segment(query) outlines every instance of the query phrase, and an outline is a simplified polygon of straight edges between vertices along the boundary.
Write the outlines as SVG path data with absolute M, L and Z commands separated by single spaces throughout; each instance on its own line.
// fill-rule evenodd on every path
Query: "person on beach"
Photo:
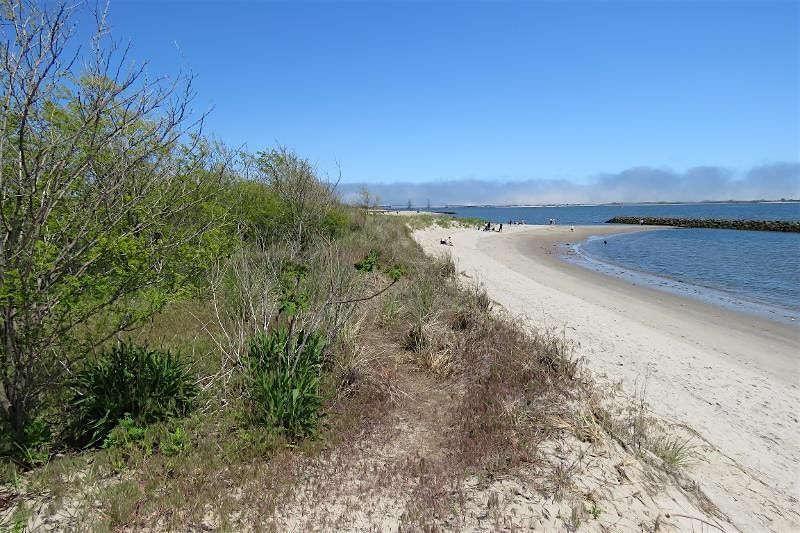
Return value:
M 497 231 L 502 232 L 503 228 L 503 223 L 500 223 L 499 228 L 499 230 Z
M 570 227 L 570 231 L 573 232 L 574 232 L 574 225 L 571 225 Z
M 450 236 L 448 236 L 446 245 L 447 244 L 449 246 L 453 246 L 452 240 Z

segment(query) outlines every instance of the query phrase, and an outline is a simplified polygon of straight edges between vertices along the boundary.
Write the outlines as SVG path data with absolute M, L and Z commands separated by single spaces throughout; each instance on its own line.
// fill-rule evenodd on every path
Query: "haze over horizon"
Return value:
M 260 151 L 280 143 L 306 158 L 332 179 L 340 178 L 345 199 L 366 184 L 388 203 L 541 203 L 795 198 L 799 196 L 800 124 L 800 3 L 792 1 L 693 2 L 271 2 L 189 3 L 176 0 L 158 3 L 114 0 L 109 11 L 114 36 L 133 42 L 132 59 L 153 58 L 148 69 L 155 75 L 187 68 L 196 73 L 197 109 L 213 108 L 205 130 L 231 145 Z
M 476 180 L 446 180 L 423 183 L 344 183 L 337 186 L 340 197 L 348 203 L 359 202 L 364 187 L 377 197 L 382 205 L 403 206 L 410 202 L 415 206 L 438 205 L 503 205 L 585 203 L 599 204 L 617 202 L 679 202 L 735 200 L 739 201 L 800 199 L 800 163 L 777 163 L 756 167 L 743 174 L 719 167 L 695 167 L 682 172 L 648 167 L 631 168 L 617 174 L 600 174 L 582 183 L 567 180 L 541 179 L 510 181 Z

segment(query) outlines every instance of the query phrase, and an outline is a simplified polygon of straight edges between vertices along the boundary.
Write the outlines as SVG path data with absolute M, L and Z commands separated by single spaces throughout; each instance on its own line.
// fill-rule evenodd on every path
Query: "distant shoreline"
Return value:
M 633 202 L 587 203 L 565 203 L 543 204 L 503 204 L 499 205 L 485 204 L 454 204 L 434 205 L 423 207 L 391 206 L 381 206 L 380 210 L 391 211 L 403 211 L 436 212 L 436 210 L 455 208 L 543 208 L 566 207 L 598 207 L 607 206 L 611 207 L 624 206 L 683 205 L 716 205 L 733 204 L 737 205 L 756 204 L 800 204 L 800 199 L 782 199 L 780 200 L 759 200 L 681 201 L 655 201 Z

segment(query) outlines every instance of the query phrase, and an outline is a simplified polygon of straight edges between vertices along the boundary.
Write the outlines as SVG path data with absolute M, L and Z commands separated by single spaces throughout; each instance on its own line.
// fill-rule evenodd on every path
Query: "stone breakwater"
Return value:
M 749 220 L 701 219 L 671 218 L 627 216 L 623 217 L 614 217 L 608 220 L 607 223 L 618 224 L 637 224 L 667 226 L 690 228 L 712 228 L 742 230 L 759 231 L 792 232 L 800 232 L 800 221 L 781 221 Z

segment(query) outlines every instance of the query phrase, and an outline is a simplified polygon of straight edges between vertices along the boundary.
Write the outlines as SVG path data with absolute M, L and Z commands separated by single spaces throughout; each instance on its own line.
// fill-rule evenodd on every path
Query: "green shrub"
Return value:
M 371 250 L 364 259 L 354 264 L 355 269 L 361 272 L 371 272 L 375 267 L 377 263 L 379 256 L 379 252 L 375 250 Z
M 198 391 L 194 378 L 187 365 L 174 354 L 125 343 L 120 343 L 109 351 L 103 353 L 93 362 L 77 373 L 71 384 L 74 394 L 69 403 L 73 418 L 70 438 L 79 446 L 90 446 L 102 441 L 122 419 L 128 417 L 137 426 L 144 426 L 151 423 L 185 415 L 191 408 Z
M 104 439 L 102 447 L 106 449 L 121 448 L 137 445 L 143 441 L 146 433 L 145 428 L 138 426 L 132 418 L 126 416 L 119 421 L 118 425 L 113 428 Z
M 311 436 L 316 433 L 322 402 L 320 387 L 324 341 L 318 333 L 301 331 L 293 334 L 288 328 L 283 327 L 251 339 L 247 362 L 247 371 L 254 418 L 257 422 L 269 425 L 291 440 Z
M 36 418 L 28 422 L 24 427 L 21 438 L 15 439 L 13 433 L 0 424 L 0 457 L 8 457 L 17 462 L 29 467 L 34 467 L 46 463 L 50 456 L 50 449 L 52 442 L 52 438 L 50 426 L 43 418 Z
M 332 238 L 338 238 L 343 236 L 351 227 L 351 218 L 346 210 L 342 207 L 337 206 L 331 209 L 326 213 L 321 222 L 321 227 L 323 234 Z

